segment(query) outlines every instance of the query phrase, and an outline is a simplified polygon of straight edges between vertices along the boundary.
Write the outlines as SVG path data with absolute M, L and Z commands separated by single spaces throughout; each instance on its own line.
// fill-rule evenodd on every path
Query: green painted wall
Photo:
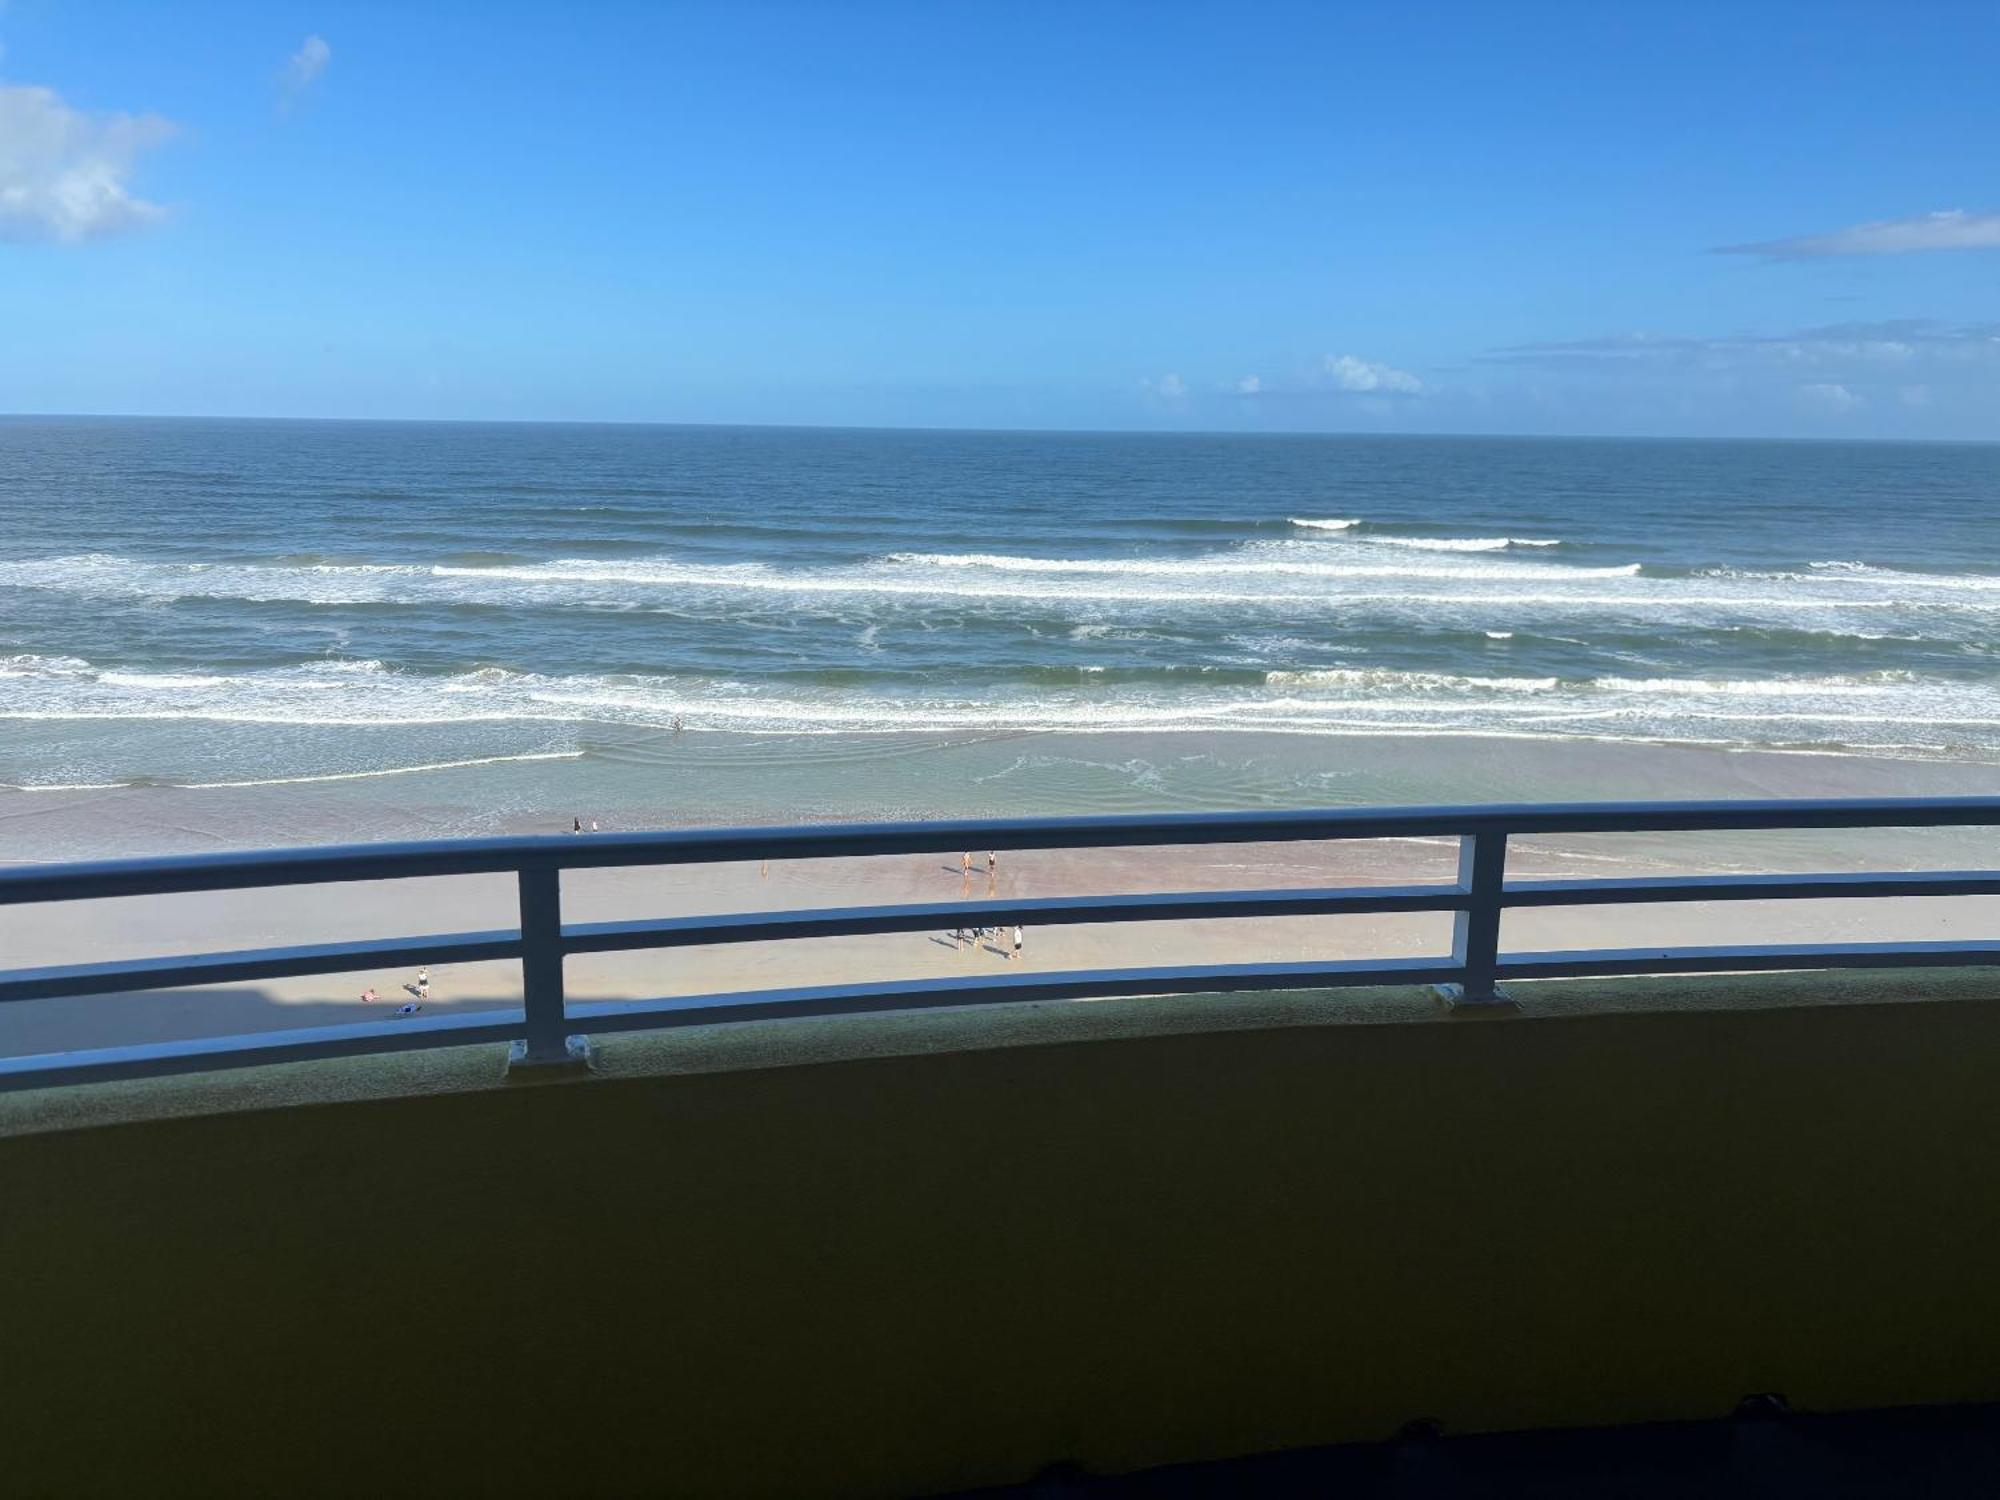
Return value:
M 0 1138 L 0 1473 L 9 1492 L 908 1494 L 1022 1478 L 1053 1459 L 1110 1469 L 1389 1434 L 1416 1416 L 1465 1430 L 1716 1415 L 1758 1390 L 1816 1409 L 2000 1398 L 2000 999 L 1948 1002 L 1396 1022 L 1148 1035 L 462 1091 L 104 1125 Z

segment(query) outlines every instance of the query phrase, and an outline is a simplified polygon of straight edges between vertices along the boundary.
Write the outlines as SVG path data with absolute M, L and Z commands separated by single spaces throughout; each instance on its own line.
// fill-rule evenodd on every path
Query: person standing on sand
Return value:
M 582 828 L 580 817 L 573 817 L 573 825 L 572 830 L 573 834 L 581 834 Z
M 993 879 L 997 873 L 997 852 L 989 850 L 987 861 L 989 880 Z
M 1024 940 L 1024 934 L 1021 926 L 1016 925 L 1013 930 L 1012 951 L 1009 961 L 1019 961 L 1022 955 Z
M 972 864 L 972 857 L 969 851 L 962 854 L 962 873 L 969 880 Z
M 599 825 L 597 819 L 592 819 L 590 826 L 590 832 L 594 834 L 599 832 Z
M 419 969 L 416 981 L 417 996 L 420 1001 L 428 1001 L 430 985 L 430 979 L 427 966 Z

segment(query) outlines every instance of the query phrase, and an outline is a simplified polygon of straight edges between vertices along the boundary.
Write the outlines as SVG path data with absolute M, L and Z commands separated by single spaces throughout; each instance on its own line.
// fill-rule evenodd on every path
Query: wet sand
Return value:
M 760 735 L 629 731 L 599 725 L 578 757 L 220 786 L 135 785 L 71 791 L 0 791 L 0 862 L 569 830 L 572 817 L 598 818 L 606 830 L 911 818 L 923 819 L 1524 801 L 2000 794 L 2000 766 L 1973 761 L 1751 751 L 1582 739 L 1245 733 Z

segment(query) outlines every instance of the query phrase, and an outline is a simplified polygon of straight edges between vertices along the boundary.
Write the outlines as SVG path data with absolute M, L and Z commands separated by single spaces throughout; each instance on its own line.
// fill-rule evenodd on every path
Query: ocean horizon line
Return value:
M 1225 428 L 963 425 L 712 421 L 635 418 L 404 416 L 143 412 L 0 411 L 0 423 L 68 422 L 488 428 L 623 429 L 716 432 L 963 436 L 1042 438 L 1145 438 L 1260 441 L 1309 439 L 1387 443 L 1462 442 L 1533 445 L 1549 443 L 1876 448 L 1997 448 L 2000 437 L 1889 437 L 1783 434 L 1700 434 L 1624 432 L 1565 432 L 1395 431 L 1319 428 L 1268 428 L 1253 430 Z

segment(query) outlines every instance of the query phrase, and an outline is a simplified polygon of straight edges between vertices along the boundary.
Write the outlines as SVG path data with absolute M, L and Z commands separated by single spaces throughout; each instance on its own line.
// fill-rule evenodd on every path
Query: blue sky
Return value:
M 2000 7 L 1989 4 L 1057 4 L 231 4 L 0 0 L 0 411 L 1140 428 L 2000 438 Z

